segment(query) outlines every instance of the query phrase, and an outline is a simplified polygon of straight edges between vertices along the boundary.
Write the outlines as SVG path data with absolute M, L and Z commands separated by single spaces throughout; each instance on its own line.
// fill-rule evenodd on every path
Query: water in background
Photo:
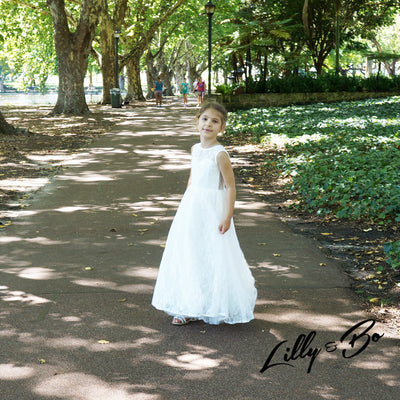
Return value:
M 44 95 L 36 93 L 0 93 L 0 106 L 12 106 L 14 105 L 19 106 L 42 105 L 54 106 L 57 101 L 57 93 L 49 93 Z M 96 92 L 92 94 L 86 94 L 86 102 L 89 104 L 98 103 L 102 100 L 102 96 L 101 92 Z

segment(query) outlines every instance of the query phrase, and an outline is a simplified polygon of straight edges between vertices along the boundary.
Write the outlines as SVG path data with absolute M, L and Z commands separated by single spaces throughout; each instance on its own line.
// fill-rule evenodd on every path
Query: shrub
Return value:
M 265 81 L 255 81 L 249 78 L 246 86 L 244 83 L 232 85 L 220 85 L 216 88 L 218 93 L 231 94 L 240 86 L 246 87 L 247 93 L 298 93 L 321 92 L 336 92 L 345 91 L 349 92 L 364 91 L 386 91 L 391 92 L 396 91 L 400 91 L 400 76 L 390 77 L 379 75 L 367 78 L 357 77 L 348 77 L 332 74 L 327 74 L 319 76 L 305 74 L 303 75 L 291 76 L 282 78 L 276 77 L 271 77 Z
M 383 245 L 383 248 L 387 258 L 386 261 L 391 265 L 392 269 L 396 270 L 396 269 L 400 268 L 400 240 L 398 241 L 392 242 L 388 242 Z

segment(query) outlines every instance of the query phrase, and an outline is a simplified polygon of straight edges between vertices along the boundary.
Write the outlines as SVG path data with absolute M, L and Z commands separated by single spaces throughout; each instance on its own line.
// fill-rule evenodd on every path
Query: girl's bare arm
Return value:
M 225 233 L 229 230 L 234 211 L 234 206 L 236 198 L 236 191 L 234 175 L 231 163 L 228 155 L 224 152 L 220 152 L 217 157 L 217 163 L 222 175 L 227 192 L 227 208 L 226 213 L 224 217 L 219 226 L 219 230 L 221 234 Z

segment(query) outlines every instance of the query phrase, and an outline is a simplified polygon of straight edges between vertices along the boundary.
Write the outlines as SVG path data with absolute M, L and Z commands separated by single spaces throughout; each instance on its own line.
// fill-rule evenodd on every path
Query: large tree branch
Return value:
M 65 9 L 65 5 L 64 0 L 47 0 L 46 2 L 52 16 L 54 28 L 55 28 L 55 35 L 68 35 L 70 34 L 67 17 Z
M 34 10 L 41 14 L 46 16 L 50 16 L 50 15 L 49 11 L 36 5 L 31 4 L 21 0 L 16 0 L 17 4 Z
M 383 53 L 382 49 L 379 42 L 378 42 L 376 38 L 370 38 L 371 41 L 375 46 L 378 52 L 379 53 Z M 384 65 L 390 76 L 394 75 L 393 74 L 392 68 L 390 66 L 387 60 L 383 60 Z
M 121 66 L 125 65 L 130 58 L 140 55 L 141 53 L 148 45 L 153 38 L 156 31 L 164 22 L 168 20 L 171 15 L 183 4 L 188 0 L 176 0 L 174 4 L 171 6 L 167 4 L 163 7 L 161 7 L 160 12 L 161 17 L 155 19 L 143 36 L 137 40 L 134 46 L 128 54 L 121 58 Z
M 93 39 L 96 27 L 97 26 L 102 5 L 102 0 L 83 0 L 80 14 L 79 23 L 77 29 L 75 33 L 75 40 L 77 45 L 79 46 L 82 44 L 88 45 Z
M 125 18 L 128 7 L 128 0 L 117 0 L 115 4 L 115 10 L 113 20 L 115 29 L 120 28 Z

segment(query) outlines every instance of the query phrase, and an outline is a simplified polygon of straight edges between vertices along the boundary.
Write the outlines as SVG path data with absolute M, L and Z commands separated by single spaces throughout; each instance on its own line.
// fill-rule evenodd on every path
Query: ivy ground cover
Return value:
M 265 162 L 278 168 L 282 177 L 290 177 L 290 189 L 298 194 L 297 207 L 322 215 L 334 215 L 338 218 L 357 219 L 365 219 L 383 224 L 400 222 L 400 96 L 383 99 L 329 104 L 317 104 L 277 108 L 255 109 L 231 113 L 226 135 L 246 135 L 250 141 L 268 144 L 276 147 L 280 150 L 267 157 Z

